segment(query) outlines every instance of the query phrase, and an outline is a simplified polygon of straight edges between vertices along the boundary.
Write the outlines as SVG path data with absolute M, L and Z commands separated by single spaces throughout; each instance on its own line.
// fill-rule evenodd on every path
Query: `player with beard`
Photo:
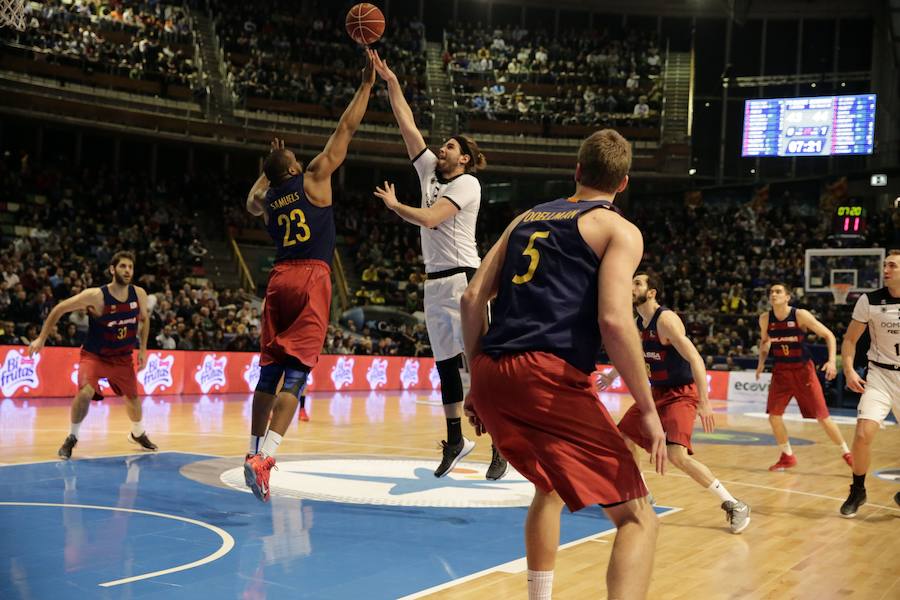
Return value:
M 72 402 L 70 432 L 57 454 L 61 458 L 68 461 L 78 440 L 80 426 L 87 414 L 92 399 L 100 400 L 104 397 L 99 394 L 99 379 L 106 378 L 115 393 L 124 397 L 127 413 L 132 422 L 132 429 L 127 439 L 147 451 L 156 451 L 157 447 L 147 437 L 142 421 L 142 406 L 138 398 L 137 378 L 133 363 L 132 353 L 139 336 L 138 371 L 145 366 L 149 326 L 146 290 L 131 284 L 135 260 L 132 252 L 120 251 L 114 254 L 109 265 L 112 282 L 101 287 L 90 288 L 56 305 L 49 314 L 37 338 L 29 345 L 28 354 L 33 355 L 41 351 L 49 334 L 63 315 L 72 311 L 86 310 L 89 316 L 89 330 L 81 351 L 78 375 L 78 390 Z
M 481 200 L 481 186 L 475 174 L 486 166 L 485 158 L 472 138 L 460 134 L 447 139 L 436 154 L 429 150 L 415 123 L 413 115 L 396 76 L 373 50 L 369 54 L 378 73 L 387 83 L 391 105 L 409 156 L 419 177 L 421 190 L 421 207 L 404 205 L 396 197 L 394 186 L 387 182 L 374 193 L 403 220 L 420 227 L 422 248 L 426 274 L 424 289 L 425 321 L 441 384 L 442 401 L 446 420 L 447 440 L 442 442 L 442 460 L 433 474 L 442 478 L 475 448 L 475 443 L 463 437 L 461 422 L 463 411 L 463 386 L 459 370 L 464 349 L 460 316 L 460 299 L 480 263 L 475 237 L 476 224 Z M 486 473 L 487 480 L 498 480 L 507 473 L 508 463 L 493 446 L 492 459 Z
M 686 334 L 684 325 L 678 314 L 658 303 L 663 293 L 663 283 L 657 275 L 637 272 L 632 282 L 633 303 L 638 314 L 637 325 L 641 335 L 644 357 L 649 372 L 652 395 L 666 435 L 666 448 L 669 461 L 703 487 L 718 497 L 733 534 L 740 534 L 750 523 L 750 506 L 732 496 L 706 466 L 693 458 L 691 442 L 694 421 L 698 413 L 705 432 L 710 433 L 715 429 L 715 419 L 709 403 L 705 368 L 702 357 Z M 641 425 L 641 412 L 635 404 L 625 414 L 617 426 L 634 454 L 637 445 L 650 452 L 652 440 L 644 434 Z M 613 369 L 600 376 L 600 390 L 606 389 L 619 374 Z

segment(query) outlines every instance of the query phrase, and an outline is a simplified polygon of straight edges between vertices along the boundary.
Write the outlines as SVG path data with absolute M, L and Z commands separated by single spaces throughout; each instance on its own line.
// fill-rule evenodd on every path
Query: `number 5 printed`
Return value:
M 540 255 L 538 251 L 534 246 L 537 239 L 545 239 L 549 237 L 551 231 L 536 231 L 530 237 L 529 242 L 522 254 L 530 258 L 530 262 L 527 270 L 524 275 L 515 275 L 512 280 L 514 284 L 521 284 L 529 282 L 533 277 L 540 260 Z

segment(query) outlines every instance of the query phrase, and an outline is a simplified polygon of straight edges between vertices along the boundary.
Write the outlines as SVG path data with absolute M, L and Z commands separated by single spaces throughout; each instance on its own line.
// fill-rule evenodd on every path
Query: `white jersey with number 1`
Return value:
M 886 287 L 860 295 L 857 301 L 852 314 L 853 320 L 867 324 L 871 340 L 871 344 L 867 356 L 870 361 L 900 367 L 900 297 L 892 297 Z

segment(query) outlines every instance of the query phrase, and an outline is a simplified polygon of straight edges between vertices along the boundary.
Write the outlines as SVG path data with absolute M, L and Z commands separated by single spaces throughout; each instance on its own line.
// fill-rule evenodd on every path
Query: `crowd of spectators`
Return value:
M 80 66 L 86 71 L 103 72 L 126 77 L 199 87 L 201 77 L 194 63 L 193 36 L 189 15 L 184 7 L 170 4 L 137 2 L 107 2 L 48 0 L 40 3 L 27 2 L 25 10 L 26 28 L 7 39 L 35 50 L 38 59 Z
M 771 284 L 782 281 L 792 289 L 794 305 L 810 310 L 840 338 L 848 323 L 852 306 L 836 304 L 830 294 L 803 294 L 805 248 L 825 246 L 833 212 L 789 193 L 770 201 L 767 188 L 761 188 L 750 201 L 716 203 L 688 202 L 683 210 L 660 210 L 654 205 L 641 205 L 632 218 L 645 234 L 645 269 L 661 274 L 666 286 L 664 303 L 681 314 L 689 334 L 700 352 L 714 368 L 737 368 L 734 358 L 757 356 L 759 343 L 758 314 L 769 310 L 767 291 Z M 896 226 L 890 214 L 871 214 L 866 237 L 856 243 L 862 247 L 883 245 L 889 241 L 891 228 Z M 809 343 L 824 344 L 813 333 L 806 337 Z
M 260 327 L 259 299 L 241 290 L 218 289 L 203 268 L 206 252 L 198 225 L 215 219 L 197 212 L 215 204 L 204 196 L 236 199 L 220 224 L 248 226 L 253 220 L 237 206 L 246 186 L 219 178 L 219 185 L 185 179 L 150 184 L 143 174 L 64 166 L 31 168 L 27 156 L 5 155 L 0 163 L 0 183 L 7 192 L 5 210 L 14 211 L 15 233 L 6 224 L 0 240 L 0 343 L 30 343 L 54 304 L 88 287 L 108 282 L 107 261 L 118 248 L 136 252 L 136 282 L 149 292 L 151 319 L 150 346 L 169 349 L 257 350 Z M 711 368 L 730 369 L 748 365 L 759 351 L 758 315 L 768 309 L 767 290 L 772 283 L 784 282 L 795 291 L 794 304 L 809 309 L 837 335 L 845 329 L 852 304 L 838 305 L 826 294 L 803 294 L 804 250 L 824 245 L 830 228 L 831 200 L 825 195 L 819 204 L 790 190 L 770 201 L 766 187 L 752 195 L 704 200 L 700 194 L 689 194 L 682 208 L 671 210 L 671 199 L 636 202 L 625 214 L 644 231 L 645 255 L 642 268 L 661 274 L 666 287 L 663 302 L 683 316 L 689 334 Z M 335 190 L 341 210 L 336 213 L 338 237 L 348 278 L 359 283 L 350 289 L 351 308 L 329 330 L 324 352 L 341 354 L 429 355 L 430 349 L 423 321 L 424 272 L 417 228 L 406 223 L 363 190 Z M 509 203 L 485 204 L 478 226 L 479 253 L 483 256 L 517 209 Z M 855 242 L 860 247 L 894 244 L 900 227 L 900 210 L 890 214 L 870 212 L 866 237 Z M 48 344 L 79 346 L 87 330 L 87 314 L 76 312 L 64 317 Z M 416 195 L 414 185 L 400 181 L 401 196 Z M 809 342 L 823 343 L 810 334 Z
M 352 97 L 359 84 L 361 69 L 365 63 L 363 51 L 346 34 L 342 16 L 332 15 L 323 10 L 312 14 L 300 14 L 286 11 L 274 2 L 249 4 L 220 0 L 212 3 L 217 31 L 226 54 L 227 76 L 239 104 L 251 97 L 323 105 L 338 114 Z M 375 46 L 404 84 L 404 92 L 421 125 L 427 126 L 432 116 L 424 76 L 426 69 L 424 26 L 420 21 L 392 18 L 383 37 L 390 42 Z M 378 86 L 370 102 L 370 107 L 385 112 L 391 112 L 385 86 Z
M 539 122 L 563 125 L 599 125 L 613 123 L 641 126 L 657 126 L 662 93 L 659 77 L 662 71 L 662 60 L 654 33 L 638 31 L 612 32 L 608 29 L 569 33 L 554 37 L 542 31 L 530 32 L 521 26 L 490 30 L 475 26 L 457 25 L 446 32 L 446 49 L 442 59 L 453 77 L 454 89 L 462 116 L 507 121 Z
M 97 287 L 109 282 L 108 261 L 117 250 L 127 249 L 136 253 L 135 283 L 145 288 L 149 295 L 150 325 L 149 344 L 151 348 L 182 349 L 257 350 L 260 329 L 258 303 L 242 290 L 220 290 L 207 278 L 203 263 L 206 253 L 197 224 L 203 221 L 193 207 L 204 205 L 203 189 L 214 195 L 221 191 L 205 182 L 163 181 L 151 185 L 144 174 L 72 168 L 67 166 L 31 168 L 26 157 L 5 156 L 0 165 L 0 180 L 6 192 L 5 210 L 14 212 L 17 231 L 5 230 L 0 238 L 0 342 L 26 344 L 34 340 L 51 309 L 57 303 L 89 287 Z M 88 329 L 88 315 L 82 310 L 65 315 L 48 339 L 48 345 L 80 346 Z

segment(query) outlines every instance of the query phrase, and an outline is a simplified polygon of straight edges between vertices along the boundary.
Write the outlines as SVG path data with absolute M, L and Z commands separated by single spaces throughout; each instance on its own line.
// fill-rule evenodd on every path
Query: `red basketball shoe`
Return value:
M 299 420 L 303 422 L 308 422 L 310 419 L 308 414 L 305 409 L 306 408 L 300 408 L 299 413 Z
M 853 465 L 853 460 L 852 453 L 848 452 L 842 455 L 843 460 L 845 461 L 848 466 L 852 469 Z
M 769 471 L 783 471 L 790 468 L 794 467 L 798 463 L 796 456 L 782 453 L 779 459 L 776 463 L 769 467 Z
M 267 502 L 270 496 L 269 483 L 271 469 L 276 466 L 274 457 L 264 457 L 261 453 L 245 459 L 244 468 L 245 480 L 256 498 L 263 502 Z

